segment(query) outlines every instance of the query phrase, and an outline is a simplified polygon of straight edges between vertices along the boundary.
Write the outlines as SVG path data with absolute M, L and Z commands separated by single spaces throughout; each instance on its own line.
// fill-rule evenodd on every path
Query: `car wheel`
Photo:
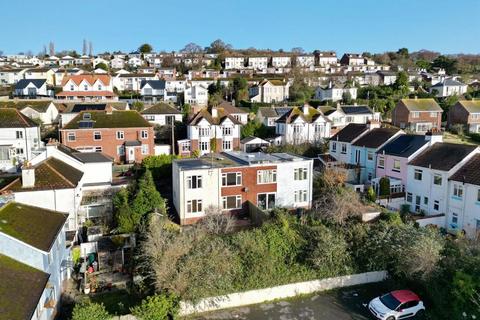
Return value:
M 415 315 L 416 320 L 417 319 L 421 319 L 421 320 L 425 319 L 425 310 L 421 309 L 423 310 L 419 310 Z
M 391 316 L 386 319 L 387 320 L 395 320 L 397 319 L 393 316 Z

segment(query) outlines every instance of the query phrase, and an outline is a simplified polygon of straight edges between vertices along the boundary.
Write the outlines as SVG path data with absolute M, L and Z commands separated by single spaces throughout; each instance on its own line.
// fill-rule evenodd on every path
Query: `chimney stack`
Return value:
M 31 166 L 29 162 L 25 162 L 23 166 L 22 167 L 22 187 L 25 188 L 31 188 L 35 186 L 35 170 L 33 166 Z
M 211 114 L 213 118 L 217 118 L 218 116 L 218 109 L 216 107 L 212 107 L 211 112 Z
M 302 108 L 303 113 L 304 115 L 308 115 L 309 113 L 309 108 L 310 106 L 306 103 L 305 103 Z

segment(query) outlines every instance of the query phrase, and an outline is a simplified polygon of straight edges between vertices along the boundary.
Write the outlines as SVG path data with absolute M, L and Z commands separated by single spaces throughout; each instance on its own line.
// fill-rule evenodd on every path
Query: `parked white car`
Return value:
M 373 299 L 368 306 L 369 311 L 378 319 L 383 320 L 394 320 L 411 318 L 412 317 L 423 318 L 425 311 L 424 304 L 416 294 L 409 290 L 397 290 Z

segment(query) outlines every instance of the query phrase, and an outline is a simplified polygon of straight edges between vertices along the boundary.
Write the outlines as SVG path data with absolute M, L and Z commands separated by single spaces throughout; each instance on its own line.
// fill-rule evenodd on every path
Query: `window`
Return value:
M 189 152 L 190 150 L 190 141 L 186 142 L 181 143 L 181 151 L 184 152 Z
M 145 155 L 149 154 L 149 146 L 146 144 L 142 144 L 141 147 L 141 151 L 142 155 Z
M 434 185 L 442 185 L 442 176 L 439 174 L 434 174 L 433 181 Z
M 84 90 L 87 91 L 88 91 L 88 85 L 85 84 L 84 86 Z
M 451 218 L 452 224 L 456 225 L 457 223 L 458 225 L 458 214 L 456 213 L 452 213 L 452 220 Z
M 190 189 L 198 189 L 202 188 L 202 176 L 200 175 L 195 175 L 193 176 L 188 176 L 187 179 L 187 188 Z
M 406 201 L 410 203 L 412 202 L 413 197 L 412 193 L 407 193 L 407 197 Z
M 101 132 L 99 131 L 94 131 L 93 136 L 95 141 L 102 140 Z
M 367 180 L 370 181 L 372 180 L 373 176 L 372 172 L 368 172 L 367 176 Z
M 98 85 L 98 91 L 101 91 L 102 90 L 102 86 L 100 85 Z
M 187 213 L 198 213 L 202 211 L 202 200 L 191 200 L 187 201 Z
M 372 151 L 368 151 L 367 154 L 367 160 L 369 161 L 373 161 L 374 155 L 373 157 L 373 153 Z
M 456 184 L 454 184 L 454 186 L 453 193 L 454 197 L 460 198 L 460 200 L 463 196 L 463 186 Z
M 210 135 L 210 128 L 201 128 L 203 127 L 199 128 L 199 137 L 209 137 Z
M 336 142 L 332 142 L 332 152 L 336 152 L 336 146 L 337 148 Z
M 258 170 L 257 173 L 257 184 L 275 183 L 276 181 L 276 170 Z
M 124 138 L 124 131 L 118 131 L 117 130 L 116 135 L 117 140 L 123 140 Z
M 16 154 L 21 156 L 22 154 L 23 156 L 24 152 L 23 148 L 16 148 Z
M 100 146 L 96 146 L 94 150 L 96 151 L 94 152 L 102 152 L 102 147 Z
M 429 199 L 428 197 L 424 197 L 424 205 L 428 205 Z
M 75 132 L 68 132 L 67 135 L 67 141 L 76 141 L 76 136 Z
M 316 124 L 314 128 L 314 130 L 315 134 L 319 135 L 323 135 L 324 131 L 324 125 L 322 124 Z
M 208 151 L 209 149 L 209 142 L 200 142 L 199 144 L 201 152 L 202 151 Z
M 222 143 L 222 150 L 227 151 L 233 150 L 232 149 L 232 141 L 225 141 L 225 139 Z
M 240 195 L 236 195 L 234 196 L 230 196 L 222 197 L 222 207 L 224 210 L 233 209 L 241 209 L 242 207 L 242 198 Z
M 231 136 L 232 134 L 232 128 L 230 127 L 222 127 L 222 135 L 225 136 Z
M 148 131 L 146 130 L 142 130 L 141 133 L 141 138 L 143 139 L 147 139 L 148 137 Z
M 344 142 L 341 146 L 341 152 L 342 154 L 346 154 L 347 152 L 347 146 Z
M 383 156 L 379 156 L 378 161 L 378 167 L 382 169 L 384 169 L 385 162 L 385 158 Z
M 222 173 L 222 186 L 237 186 L 242 184 L 242 176 L 241 172 L 233 172 L 231 173 Z
M 415 169 L 414 174 L 414 179 L 417 180 L 421 181 L 422 179 L 423 171 L 418 169 Z
M 439 202 L 440 201 L 436 200 L 435 199 L 433 208 L 435 211 L 439 211 Z
M 437 117 L 437 113 L 435 112 L 430 112 L 430 117 L 435 118 L 433 117 Z
M 16 131 L 16 139 L 23 139 L 23 131 Z
M 74 85 L 70 85 L 70 91 L 74 91 Z
M 302 202 L 307 202 L 307 190 L 297 190 L 299 191 L 294 191 L 294 201 L 295 203 Z
M 419 118 L 420 113 L 418 112 L 412 112 L 412 118 Z
M 477 194 L 477 202 L 480 202 L 480 189 L 478 189 Z
M 262 193 L 257 195 L 257 207 L 261 209 L 262 210 L 269 210 L 274 208 L 275 206 L 276 200 L 275 202 L 276 197 L 275 193 Z
M 394 159 L 393 166 L 393 167 L 392 171 L 399 172 L 401 171 L 400 166 L 400 160 L 398 160 Z
M 297 168 L 295 169 L 294 170 L 294 180 L 306 180 L 307 178 L 308 172 L 308 168 Z
M 359 150 L 355 150 L 355 163 L 358 164 L 360 163 L 361 151 Z
M 124 156 L 125 154 L 125 147 L 122 145 L 118 146 L 117 147 L 117 154 L 120 156 Z

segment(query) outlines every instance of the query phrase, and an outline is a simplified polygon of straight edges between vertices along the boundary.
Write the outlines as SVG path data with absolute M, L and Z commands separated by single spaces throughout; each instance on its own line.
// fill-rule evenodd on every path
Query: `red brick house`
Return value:
M 443 110 L 434 99 L 404 99 L 400 100 L 392 111 L 392 117 L 393 125 L 413 132 L 424 133 L 432 129 L 441 129 L 442 116 Z
M 117 164 L 121 162 L 128 163 L 139 162 L 147 156 L 154 154 L 154 133 L 153 126 L 136 111 L 83 111 L 59 131 L 62 144 L 80 151 L 91 152 L 91 151 L 100 152 L 112 157 Z
M 465 100 L 461 100 L 449 109 L 448 126 L 451 127 L 458 124 L 463 125 L 466 130 L 470 133 L 480 133 L 480 100 L 475 100 L 469 101 Z

